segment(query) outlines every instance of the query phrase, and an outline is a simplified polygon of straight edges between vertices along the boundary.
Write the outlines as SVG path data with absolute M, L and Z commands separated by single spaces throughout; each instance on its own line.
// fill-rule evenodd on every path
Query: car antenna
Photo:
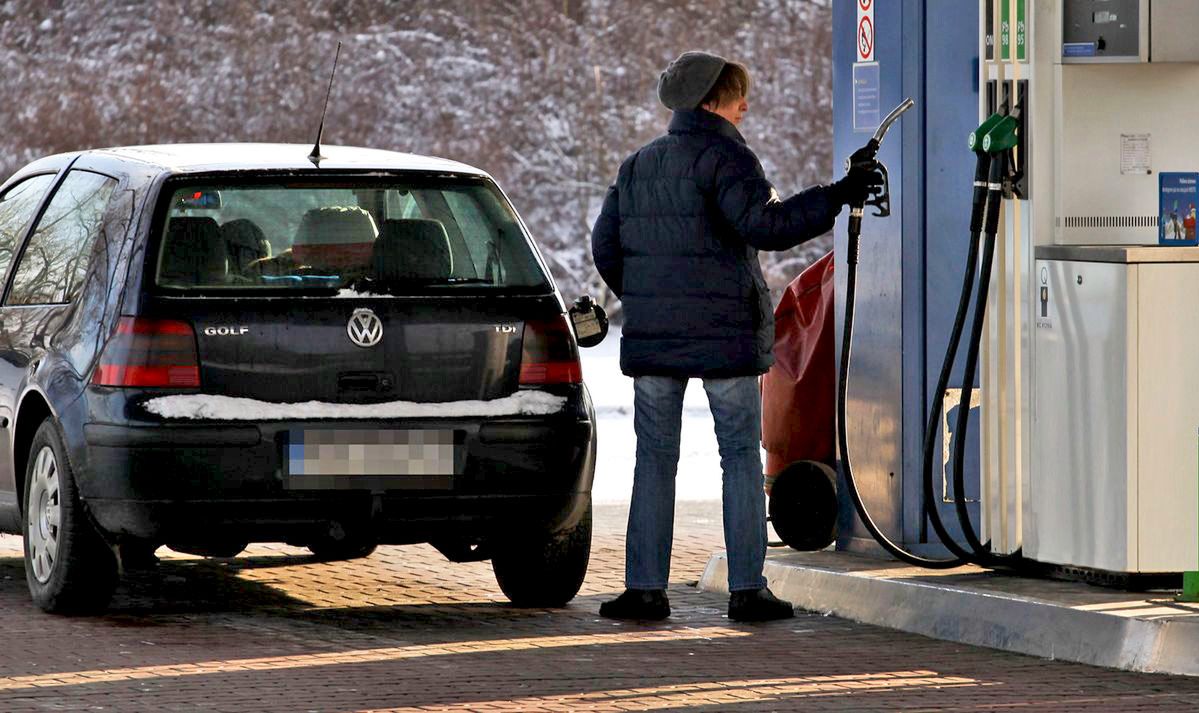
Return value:
M 319 164 L 325 157 L 321 155 L 321 142 L 323 134 L 323 129 L 329 98 L 330 97 L 342 43 L 338 41 L 332 70 L 322 113 L 314 146 L 311 152 L 307 157 L 313 164 L 319 168 Z

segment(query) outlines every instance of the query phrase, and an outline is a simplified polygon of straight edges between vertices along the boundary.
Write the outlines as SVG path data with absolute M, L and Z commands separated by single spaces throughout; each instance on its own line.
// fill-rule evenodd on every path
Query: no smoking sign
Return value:
M 858 29 L 858 62 L 873 61 L 874 39 L 874 30 L 871 18 L 867 16 L 862 18 L 859 22 Z
M 873 12 L 873 0 L 857 0 L 857 21 L 856 30 L 857 62 L 874 62 L 875 32 Z

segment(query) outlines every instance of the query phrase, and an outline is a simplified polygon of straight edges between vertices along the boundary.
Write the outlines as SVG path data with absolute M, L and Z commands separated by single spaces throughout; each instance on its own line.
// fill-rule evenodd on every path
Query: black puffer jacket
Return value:
M 721 116 L 702 110 L 674 112 L 668 133 L 640 149 L 622 163 L 615 185 L 609 189 L 591 237 L 594 261 L 603 279 L 623 302 L 624 323 L 621 353 L 621 371 L 631 376 L 729 377 L 765 373 L 773 362 L 773 313 L 769 293 L 757 259 L 758 250 L 785 250 L 830 230 L 842 204 L 832 187 L 817 186 L 782 201 L 764 175 L 759 162 L 735 127 Z

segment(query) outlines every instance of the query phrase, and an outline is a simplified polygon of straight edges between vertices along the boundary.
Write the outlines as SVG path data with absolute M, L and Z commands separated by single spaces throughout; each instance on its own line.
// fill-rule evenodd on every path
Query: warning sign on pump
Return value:
M 1146 175 L 1151 173 L 1150 134 L 1144 133 L 1142 134 L 1121 134 L 1120 171 L 1121 175 Z
M 857 54 L 856 63 L 873 62 L 875 57 L 874 51 L 875 45 L 875 28 L 874 23 L 873 0 L 857 0 L 857 14 L 856 37 Z

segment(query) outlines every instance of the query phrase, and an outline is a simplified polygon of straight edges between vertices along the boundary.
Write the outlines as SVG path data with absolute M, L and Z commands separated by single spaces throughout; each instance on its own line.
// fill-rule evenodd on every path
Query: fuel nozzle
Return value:
M 875 208 L 874 217 L 886 217 L 891 214 L 890 203 L 889 176 L 886 166 L 876 158 L 884 137 L 894 123 L 899 119 L 901 115 L 914 106 L 914 100 L 907 98 L 892 110 L 882 121 L 874 134 L 868 142 L 852 154 L 846 161 L 846 170 L 847 174 L 855 170 L 877 172 L 882 178 L 881 185 L 871 192 L 870 196 L 861 207 L 851 206 L 851 218 L 856 214 L 859 220 L 862 208 L 867 205 Z
M 968 148 L 976 153 L 982 154 L 986 152 L 983 146 L 984 140 L 987 134 L 1005 118 L 1004 115 L 997 112 L 993 114 L 989 117 L 973 131 L 968 135 Z
M 1023 108 L 1018 104 L 1015 108 L 992 127 L 983 138 L 983 150 L 995 157 L 1000 157 L 1001 171 L 998 178 L 989 178 L 989 183 L 1001 183 L 1005 197 L 1011 197 L 1014 193 L 1013 187 L 1023 174 L 1015 170 L 1014 151 L 1021 142 L 1020 129 Z M 991 174 L 995 174 L 995 162 L 993 157 Z
M 984 140 L 987 134 L 993 129 L 1004 119 L 1004 115 L 997 112 L 989 117 L 973 131 L 968 135 L 968 148 L 976 154 L 976 168 L 973 185 L 972 207 L 970 222 L 970 229 L 972 233 L 980 233 L 983 227 L 988 186 L 989 173 L 992 157 L 983 147 Z
M 1018 117 L 1013 114 L 1001 117 L 984 135 L 982 143 L 982 150 L 993 155 L 1013 150 L 1018 144 L 1017 130 L 1018 122 Z
M 988 197 L 986 210 L 985 229 L 988 234 L 993 234 L 997 231 L 999 212 L 999 198 L 1010 192 L 1015 179 L 1011 173 L 1013 151 L 1019 143 L 1019 138 L 1017 133 L 1018 117 L 1010 114 L 1001 118 L 983 137 L 982 148 L 991 158 L 988 176 Z

